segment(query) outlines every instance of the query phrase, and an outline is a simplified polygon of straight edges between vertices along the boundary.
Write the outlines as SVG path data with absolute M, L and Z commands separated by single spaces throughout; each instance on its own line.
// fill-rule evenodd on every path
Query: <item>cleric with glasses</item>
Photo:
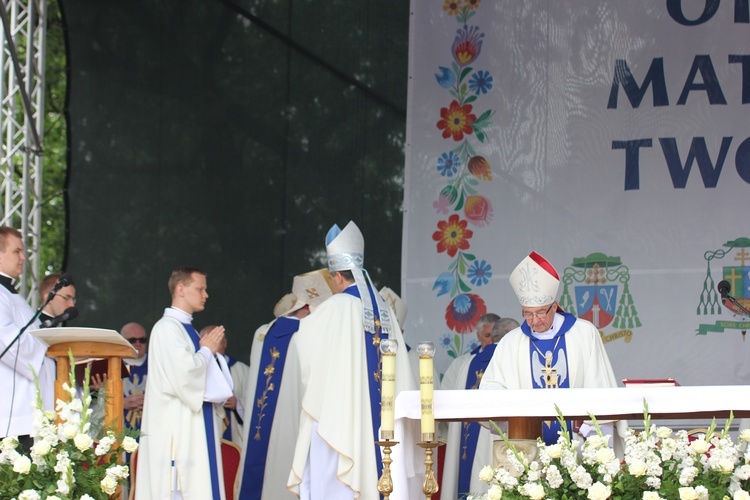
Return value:
M 599 332 L 593 324 L 563 311 L 557 301 L 560 280 L 557 271 L 547 260 L 536 252 L 532 252 L 519 263 L 510 276 L 509 281 L 521 305 L 524 324 L 510 332 L 499 342 L 480 384 L 480 389 L 552 389 L 617 387 L 617 382 Z M 558 422 L 546 422 L 542 427 L 540 434 L 548 445 L 555 443 L 558 437 L 559 426 Z M 626 428 L 624 422 L 619 422 L 617 426 L 622 436 Z M 589 429 L 581 428 L 583 434 Z

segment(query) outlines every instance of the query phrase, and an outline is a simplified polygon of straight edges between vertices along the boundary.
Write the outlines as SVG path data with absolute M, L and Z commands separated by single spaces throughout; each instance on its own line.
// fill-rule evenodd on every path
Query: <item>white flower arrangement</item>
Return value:
M 466 500 L 531 499 L 646 500 L 750 500 L 750 430 L 741 431 L 736 444 L 729 435 L 731 415 L 721 433 L 716 431 L 715 421 L 707 431 L 691 441 L 686 431 L 673 432 L 670 428 L 653 426 L 644 400 L 644 430 L 638 433 L 629 428 L 625 440 L 625 449 L 623 461 L 617 458 L 608 443 L 610 437 L 602 434 L 595 417 L 591 414 L 597 433 L 588 437 L 583 443 L 571 440 L 562 415 L 558 407 L 558 417 L 563 429 L 556 444 L 546 445 L 539 439 L 537 460 L 529 461 L 516 449 L 499 428 L 495 427 L 507 445 L 507 454 L 512 470 L 485 466 L 479 474 L 480 479 L 491 486 L 489 491 L 482 495 L 469 495 Z
M 56 403 L 56 411 L 44 411 L 38 386 L 33 415 L 33 431 L 34 443 L 28 456 L 18 452 L 19 443 L 17 437 L 7 437 L 0 441 L 0 498 L 19 500 L 101 500 L 110 498 L 129 475 L 128 466 L 118 464 L 124 451 L 133 452 L 139 446 L 133 437 L 116 436 L 111 429 L 96 442 L 89 434 L 91 429 L 91 397 L 89 389 L 89 369 L 86 370 L 82 397 L 79 397 L 76 385 L 73 358 L 70 354 L 71 368 L 68 381 L 62 385 L 70 399 L 69 403 L 58 399 Z M 60 423 L 54 423 L 59 416 Z

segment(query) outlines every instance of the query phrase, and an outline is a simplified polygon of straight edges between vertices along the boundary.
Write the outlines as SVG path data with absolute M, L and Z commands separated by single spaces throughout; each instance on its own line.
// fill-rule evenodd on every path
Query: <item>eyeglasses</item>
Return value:
M 553 302 L 545 312 L 540 312 L 522 311 L 522 315 L 525 320 L 529 321 L 535 318 L 540 319 L 544 319 L 550 312 L 552 308 L 555 303 Z
M 144 344 L 147 343 L 147 338 L 145 337 L 141 337 L 139 338 L 127 338 L 125 339 L 131 343 L 131 344 L 136 343 L 140 343 Z
M 77 300 L 75 296 L 65 295 L 57 293 L 59 294 L 55 295 L 61 298 L 65 301 L 68 301 L 75 305 Z

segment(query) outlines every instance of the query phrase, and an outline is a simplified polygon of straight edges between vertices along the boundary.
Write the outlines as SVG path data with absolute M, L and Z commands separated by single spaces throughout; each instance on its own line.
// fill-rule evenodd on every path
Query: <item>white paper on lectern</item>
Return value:
M 49 347 L 62 343 L 75 342 L 98 342 L 126 346 L 131 348 L 133 357 L 137 357 L 137 351 L 128 341 L 117 332 L 113 330 L 96 328 L 70 327 L 59 327 L 35 330 L 28 332 L 33 336 Z

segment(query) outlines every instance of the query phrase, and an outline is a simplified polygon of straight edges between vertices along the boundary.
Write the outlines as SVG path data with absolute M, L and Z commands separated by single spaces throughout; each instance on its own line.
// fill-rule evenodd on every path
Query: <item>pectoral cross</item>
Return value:
M 547 352 L 545 356 L 545 366 L 541 370 L 542 375 L 544 376 L 545 384 L 545 388 L 558 388 L 558 378 L 556 374 L 557 370 L 554 369 L 552 365 L 552 352 Z

